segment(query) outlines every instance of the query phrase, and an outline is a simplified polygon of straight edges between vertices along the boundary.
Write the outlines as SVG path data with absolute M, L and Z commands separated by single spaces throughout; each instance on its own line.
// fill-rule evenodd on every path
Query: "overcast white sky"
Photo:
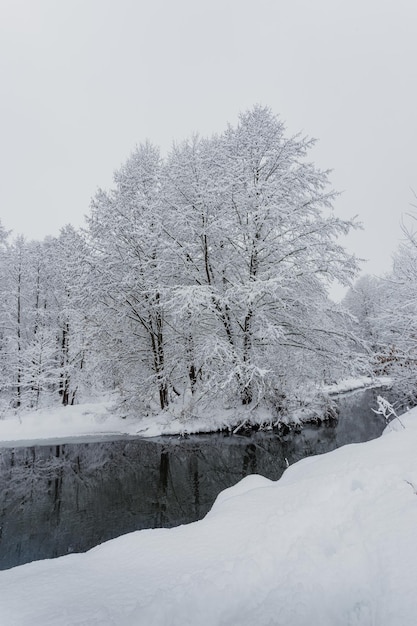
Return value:
M 389 269 L 391 256 L 401 236 L 400 221 L 413 199 L 411 188 L 417 189 L 416 147 L 417 143 L 417 0 L 180 0 L 0 0 L 0 219 L 5 227 L 30 238 L 42 238 L 48 234 L 56 235 L 65 223 L 81 226 L 96 187 L 111 187 L 113 171 L 127 158 L 134 145 L 148 138 L 167 152 L 173 140 L 181 140 L 197 130 L 202 136 L 223 130 L 227 122 L 236 122 L 238 113 L 257 103 L 270 106 L 286 123 L 289 133 L 301 131 L 320 140 L 310 157 L 322 168 L 332 168 L 332 186 L 345 193 L 336 201 L 336 212 L 343 217 L 358 215 L 365 230 L 346 239 L 347 248 L 368 259 L 366 272 L 379 274 Z

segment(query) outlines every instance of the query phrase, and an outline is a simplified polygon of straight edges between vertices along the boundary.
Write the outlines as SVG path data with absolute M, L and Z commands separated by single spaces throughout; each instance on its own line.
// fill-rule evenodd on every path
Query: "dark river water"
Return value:
M 62 443 L 58 445 L 37 445 L 32 447 L 0 448 L 0 570 L 34 560 L 54 557 L 72 552 L 84 551 L 104 541 L 134 530 L 155 527 L 169 527 L 201 519 L 211 507 L 218 493 L 252 472 L 277 480 L 286 468 L 286 459 L 291 464 L 306 456 L 323 453 L 348 443 L 365 441 L 380 436 L 385 426 L 385 420 L 371 411 L 376 404 L 377 391 L 367 390 L 346 395 L 339 400 L 340 413 L 337 425 L 308 426 L 300 433 L 291 433 L 283 437 L 269 432 L 260 432 L 247 436 L 215 434 L 185 438 L 167 437 L 146 440 L 135 438 L 83 443 Z

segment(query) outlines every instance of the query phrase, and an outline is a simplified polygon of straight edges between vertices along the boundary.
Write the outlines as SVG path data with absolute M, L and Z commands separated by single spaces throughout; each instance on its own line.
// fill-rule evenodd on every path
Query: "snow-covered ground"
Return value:
M 405 430 L 396 419 L 381 438 L 365 443 L 346 446 L 324 455 L 307 458 L 290 467 L 278 482 L 272 482 L 260 476 L 250 476 L 220 494 L 209 514 L 201 521 L 176 528 L 139 531 L 108 542 L 87 552 L 24 565 L 0 573 L 0 624 L 18 626 L 160 626 L 214 625 L 233 626 L 415 626 L 417 622 L 417 408 L 404 415 Z
M 365 388 L 383 386 L 391 386 L 392 380 L 387 376 L 381 376 L 372 378 L 368 376 L 364 376 L 360 377 L 342 379 L 339 383 L 325 386 L 322 389 L 324 393 L 328 393 L 330 395 L 335 395 Z
M 112 400 L 105 400 L 71 406 L 57 406 L 30 411 L 10 412 L 0 419 L 0 445 L 21 445 L 46 440 L 63 440 L 68 441 L 74 438 L 98 438 L 104 436 L 116 436 L 134 434 L 138 429 L 138 422 L 133 420 L 124 420 L 117 416 L 116 412 L 112 410 Z
M 69 440 L 73 438 L 114 437 L 127 435 L 152 437 L 162 435 L 179 435 L 185 433 L 190 434 L 221 430 L 236 421 L 236 409 L 217 411 L 214 406 L 205 417 L 191 417 L 188 411 L 183 415 L 180 407 L 176 406 L 173 413 L 166 412 L 158 416 L 147 417 L 142 420 L 130 418 L 122 419 L 115 410 L 111 400 L 64 407 L 63 405 L 31 411 L 10 412 L 0 419 L 0 444 L 19 445 L 44 439 Z M 343 381 L 336 385 L 325 387 L 323 391 L 332 395 L 376 385 L 387 384 L 388 378 L 374 379 L 363 377 Z M 249 408 L 242 408 L 240 412 L 241 420 L 244 421 L 246 412 L 248 420 L 268 421 L 268 414 L 259 412 L 252 414 Z

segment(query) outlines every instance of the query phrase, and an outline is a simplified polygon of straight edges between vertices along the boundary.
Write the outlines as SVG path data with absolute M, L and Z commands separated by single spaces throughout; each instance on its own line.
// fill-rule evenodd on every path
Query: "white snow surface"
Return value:
M 112 408 L 112 400 L 104 400 L 70 406 L 55 406 L 31 411 L 11 412 L 5 415 L 0 421 L 0 445 L 28 445 L 37 441 L 62 440 L 68 441 L 74 438 L 95 438 L 133 434 L 137 428 L 137 421 L 120 419 Z
M 221 430 L 227 428 L 229 424 L 236 424 L 236 408 L 220 409 L 213 406 L 205 417 L 194 416 L 191 411 L 186 411 L 180 406 L 175 406 L 172 412 L 142 418 L 121 418 L 116 409 L 114 399 L 106 398 L 105 400 L 64 407 L 62 405 L 29 411 L 11 411 L 0 418 L 0 445 L 24 445 L 41 440 L 59 440 L 82 439 L 125 436 L 139 436 L 152 437 L 162 435 L 172 435 L 191 434 Z M 337 384 L 323 388 L 324 393 L 334 394 L 389 383 L 389 378 L 372 379 L 368 377 L 346 379 Z M 239 421 L 258 422 L 267 421 L 272 418 L 265 410 L 259 409 L 256 413 L 247 408 L 240 408 L 239 413 Z
M 417 622 L 417 408 L 404 415 L 405 430 L 395 420 L 381 438 L 365 443 L 350 445 L 320 456 L 309 457 L 291 466 L 276 483 L 253 474 L 219 495 L 212 509 L 202 521 L 176 528 L 138 531 L 107 542 L 85 553 L 27 564 L 0 573 L 0 624 L 15 626 L 143 626 L 255 626 L 415 626 Z

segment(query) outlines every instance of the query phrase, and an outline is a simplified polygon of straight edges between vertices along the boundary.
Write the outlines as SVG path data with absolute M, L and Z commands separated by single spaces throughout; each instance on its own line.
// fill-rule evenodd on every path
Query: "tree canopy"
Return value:
M 330 188 L 328 176 L 307 159 L 314 141 L 301 135 L 287 136 L 284 123 L 266 107 L 256 106 L 241 115 L 236 125 L 209 139 L 196 136 L 175 145 L 165 159 L 150 142 L 138 146 L 115 173 L 113 189 L 98 191 L 92 201 L 87 229 L 78 233 L 69 226 L 56 241 L 51 238 L 34 247 L 22 241 L 8 245 L 4 256 L 11 269 L 7 314 L 13 322 L 3 329 L 3 352 L 14 359 L 7 387 L 16 404 L 25 396 L 33 403 L 39 388 L 59 393 L 64 402 L 72 402 L 84 385 L 93 381 L 118 390 L 128 410 L 147 412 L 164 410 L 180 400 L 190 413 L 215 401 L 227 406 L 267 407 L 277 416 L 299 403 L 304 389 L 338 377 L 350 369 L 351 340 L 342 310 L 328 299 L 327 290 L 334 279 L 348 285 L 357 271 L 357 260 L 339 244 L 339 238 L 357 225 L 354 220 L 342 220 L 333 213 L 334 191 Z M 34 374 L 34 363 L 49 363 L 48 373 Z M 24 359 L 29 359 L 33 367 L 23 383 Z M 33 275 L 26 286 L 22 271 L 25 262 Z M 44 332 L 39 345 L 41 325 Z

